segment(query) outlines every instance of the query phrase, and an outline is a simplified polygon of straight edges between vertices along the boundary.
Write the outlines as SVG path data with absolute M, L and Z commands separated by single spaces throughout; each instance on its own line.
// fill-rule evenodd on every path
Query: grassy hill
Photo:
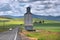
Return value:
M 39 40 L 60 40 L 59 36 L 60 38 L 60 21 L 48 20 L 44 20 L 44 22 L 45 23 L 40 23 L 38 22 L 43 20 L 43 19 L 41 19 L 33 18 L 33 26 L 36 31 L 37 32 L 28 32 L 23 31 L 24 30 L 24 18 L 13 18 L 15 19 L 2 18 L 0 16 L 0 32 L 6 31 L 10 29 L 8 28 L 14 28 L 18 26 L 20 26 L 20 31 L 21 29 L 23 32 L 21 33 L 24 33 L 27 37 L 36 38 Z M 4 21 L 7 20 L 9 21 L 3 22 Z M 1 21 L 2 19 L 3 21 Z M 35 23 L 36 22 L 38 23 Z M 22 25 L 21 26 L 21 24 L 22 24 Z
M 34 22 L 39 22 L 39 21 L 42 21 L 43 19 L 37 19 L 37 18 L 33 18 L 33 23 L 34 25 L 33 26 L 34 26 L 34 29 L 39 29 L 43 27 L 45 27 L 47 29 L 47 27 L 60 27 L 60 21 L 54 21 L 54 20 L 44 20 L 44 23 L 42 24 L 41 23 L 36 23 L 34 24 Z M 22 24 L 24 26 L 24 18 L 14 18 L 14 19 L 2 18 L 0 17 L 0 25 L 2 27 L 2 26 L 5 26 L 6 27 L 8 25 L 9 28 L 11 25 L 19 25 Z M 2 19 L 3 21 L 1 21 Z M 4 21 L 6 21 L 4 22 Z M 43 29 L 44 29 L 44 28 Z
M 12 19 L 4 18 L 0 18 L 0 23 L 5 23 L 6 25 L 9 24 L 24 24 L 24 18 L 16 18 Z M 48 24 L 46 23 L 53 23 L 51 24 L 56 23 L 60 23 L 60 21 L 48 20 L 44 20 L 44 23 Z M 36 22 L 43 21 L 43 19 L 41 19 L 33 18 L 33 23 Z M 1 22 L 2 19 L 3 21 L 8 20 L 5 22 Z

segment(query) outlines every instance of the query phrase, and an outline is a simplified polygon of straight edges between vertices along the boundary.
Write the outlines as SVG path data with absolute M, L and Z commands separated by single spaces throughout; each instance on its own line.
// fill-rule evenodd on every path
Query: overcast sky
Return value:
M 48 15 L 55 16 L 60 16 L 60 0 L 0 0 L 0 15 L 6 15 L 19 16 L 23 16 L 26 12 L 26 7 L 30 6 L 31 8 L 31 13 L 36 14 L 34 15 L 39 15 L 50 16 Z

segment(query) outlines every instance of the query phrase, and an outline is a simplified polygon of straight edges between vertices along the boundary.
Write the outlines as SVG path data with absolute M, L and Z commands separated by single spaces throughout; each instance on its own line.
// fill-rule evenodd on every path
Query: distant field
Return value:
M 45 30 L 50 29 L 52 30 L 53 28 L 54 30 L 56 29 L 60 30 L 60 21 L 47 20 L 46 21 L 45 19 L 43 24 L 39 23 L 35 23 L 34 25 L 34 29 L 47 29 Z M 19 20 L 19 18 L 11 19 L 4 18 L 0 18 L 0 24 L 1 27 L 5 26 L 6 28 L 7 25 L 17 25 L 24 24 L 24 18 L 20 18 Z M 36 22 L 42 21 L 44 19 L 40 19 L 34 18 L 33 21 L 33 23 Z M 9 20 L 7 21 L 5 23 L 5 20 Z M 4 21 L 1 22 L 2 19 Z M 8 26 L 8 27 L 9 27 L 10 26 Z
M 11 19 L 0 18 L 0 20 L 8 20 L 10 22 L 0 22 L 0 24 L 1 24 L 5 23 L 6 25 L 9 24 L 24 24 L 24 18 L 20 18 L 19 20 L 19 18 Z M 43 23 L 53 23 L 51 24 L 56 23 L 60 23 L 60 21 L 56 21 L 50 20 L 44 20 L 45 22 Z M 38 19 L 34 18 L 33 21 L 33 22 L 37 21 L 36 22 L 42 21 L 42 19 Z
M 5 19 L 5 20 L 9 20 L 9 22 L 1 22 L 0 24 L 3 25 L 5 23 L 5 25 L 14 24 L 23 24 L 23 19 Z M 0 20 L 4 20 L 4 19 L 0 19 Z

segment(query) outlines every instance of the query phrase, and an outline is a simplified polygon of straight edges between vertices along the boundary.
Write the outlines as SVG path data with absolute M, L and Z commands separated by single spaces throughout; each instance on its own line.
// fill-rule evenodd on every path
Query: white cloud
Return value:
M 3 12 L 0 12 L 0 15 L 3 15 Z
M 36 14 L 37 15 L 46 15 L 59 16 L 60 15 L 60 11 L 59 11 L 60 9 L 60 5 L 56 5 L 55 7 L 55 3 L 59 4 L 60 3 L 53 1 L 49 1 L 52 3 L 47 5 L 46 4 L 42 6 L 41 4 L 43 3 L 41 3 L 37 2 L 39 3 L 35 2 L 32 4 L 33 6 L 32 12 Z M 48 2 L 47 0 L 46 3 Z M 43 8 L 46 7 L 48 8 Z M 33 10 L 34 10 L 34 11 L 33 12 Z
M 9 4 L 10 8 L 11 6 L 11 10 L 9 11 L 3 12 L 5 11 L 1 12 L 0 11 L 0 15 L 8 15 L 19 16 L 23 16 L 24 14 L 25 12 L 26 14 L 26 7 L 31 6 L 32 7 L 31 12 L 34 14 L 39 15 L 43 15 L 48 16 L 49 15 L 56 16 L 60 16 L 60 10 L 59 12 L 60 8 L 60 0 L 49 0 L 51 1 L 47 0 L 48 1 L 42 0 L 44 1 L 38 0 L 0 0 L 0 5 L 3 5 L 1 6 L 0 7 L 1 8 L 2 6 L 3 8 L 6 3 Z M 25 1 L 21 3 L 22 2 L 17 2 L 20 1 Z
M 10 1 L 8 0 L 0 0 L 0 4 L 4 3 L 8 3 Z

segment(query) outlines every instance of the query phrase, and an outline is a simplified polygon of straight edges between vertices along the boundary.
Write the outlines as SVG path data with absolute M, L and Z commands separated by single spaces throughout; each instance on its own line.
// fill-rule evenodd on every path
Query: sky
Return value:
M 26 9 L 29 5 L 31 8 L 31 13 L 37 15 L 50 16 L 60 16 L 60 0 L 0 0 L 0 15 L 5 15 L 18 16 L 24 16 L 24 14 L 26 13 Z

